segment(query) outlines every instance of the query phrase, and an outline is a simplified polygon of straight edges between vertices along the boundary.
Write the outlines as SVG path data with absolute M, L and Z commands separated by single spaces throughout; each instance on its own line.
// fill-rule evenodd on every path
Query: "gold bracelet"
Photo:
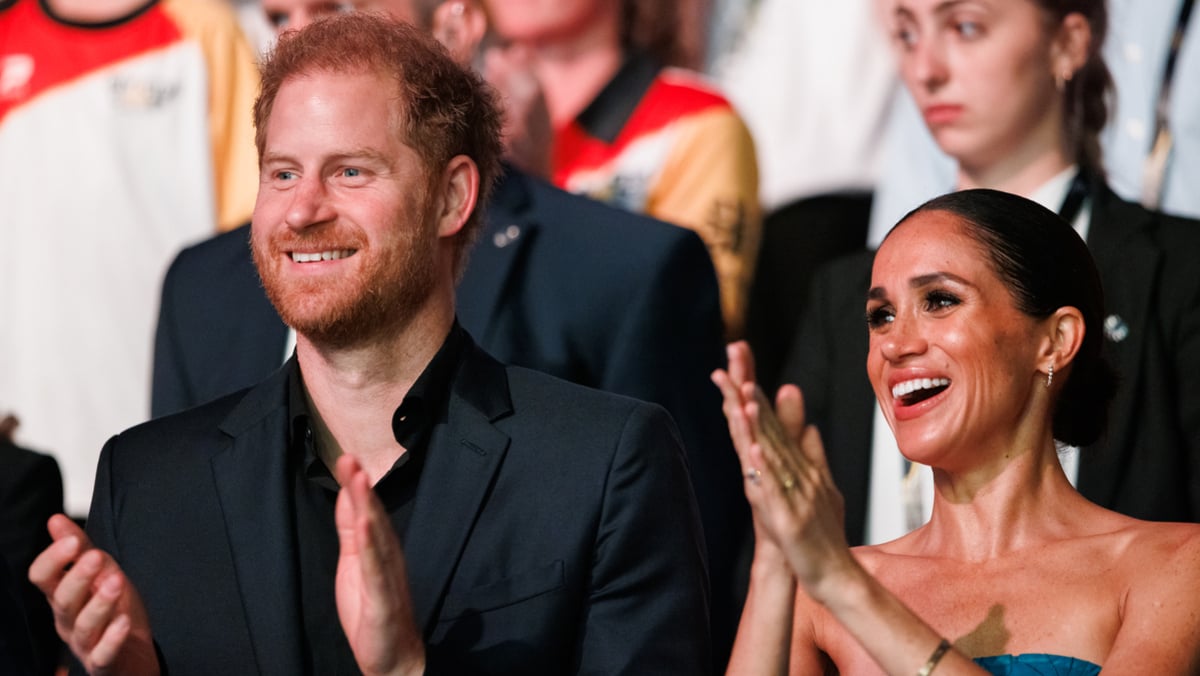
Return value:
M 951 644 L 947 639 L 943 638 L 928 659 L 922 668 L 917 672 L 917 676 L 930 676 L 930 675 L 946 653 L 951 648 Z

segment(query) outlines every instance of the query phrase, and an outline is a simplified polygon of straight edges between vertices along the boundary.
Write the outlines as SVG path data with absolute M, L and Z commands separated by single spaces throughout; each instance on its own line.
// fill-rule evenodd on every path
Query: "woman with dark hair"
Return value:
M 905 673 L 1096 674 L 1103 668 L 1113 673 L 1193 674 L 1200 670 L 1200 525 L 1142 521 L 1100 507 L 1080 495 L 1070 484 L 1057 456 L 1056 442 L 1084 446 L 1101 435 L 1114 381 L 1103 355 L 1099 329 L 1105 310 L 1099 274 L 1082 239 L 1056 214 L 1012 193 L 970 189 L 932 200 L 908 215 L 888 235 L 875 258 L 865 309 L 871 344 L 866 368 L 876 397 L 906 459 L 934 467 L 933 515 L 926 524 L 889 544 L 851 549 L 846 544 L 841 496 L 829 471 L 819 433 L 805 422 L 800 390 L 790 385 L 780 388 L 774 412 L 752 380 L 752 360 L 744 344 L 731 345 L 729 371 L 713 374 L 725 397 L 725 410 L 746 477 L 746 492 L 755 516 L 756 548 L 749 593 L 729 674 Z
M 1106 433 L 1094 442 L 1060 453 L 1069 478 L 1086 498 L 1137 519 L 1200 521 L 1200 378 L 1200 278 L 1192 263 L 1200 254 L 1200 223 L 1153 213 L 1117 197 L 1105 183 L 1097 136 L 1106 119 L 1111 80 L 1098 48 L 1108 32 L 1108 18 L 1103 0 L 967 0 L 947 4 L 936 0 L 889 0 L 900 71 L 938 145 L 958 164 L 957 188 L 991 188 L 1022 195 L 1060 213 L 1089 245 L 1105 289 L 1107 312 L 1092 329 L 1120 380 Z M 925 521 L 932 503 L 932 475 L 918 464 L 901 463 L 861 368 L 868 340 L 855 320 L 871 275 L 871 256 L 865 253 L 818 272 L 781 381 L 796 383 L 805 391 L 809 419 L 823 429 L 834 477 L 846 496 L 847 532 L 851 544 L 887 542 Z

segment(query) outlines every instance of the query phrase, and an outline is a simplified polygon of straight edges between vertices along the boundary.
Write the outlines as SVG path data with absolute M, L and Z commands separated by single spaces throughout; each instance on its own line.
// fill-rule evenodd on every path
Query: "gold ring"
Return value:
M 790 493 L 796 486 L 796 479 L 790 474 L 785 474 L 779 478 L 780 483 L 785 493 Z

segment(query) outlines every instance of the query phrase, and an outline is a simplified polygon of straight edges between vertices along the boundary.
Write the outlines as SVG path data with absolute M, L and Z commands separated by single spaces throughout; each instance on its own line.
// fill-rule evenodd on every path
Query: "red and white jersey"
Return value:
M 728 332 L 733 336 L 739 333 L 760 238 L 757 165 L 753 141 L 741 118 L 725 98 L 697 74 L 677 68 L 660 69 L 652 60 L 634 55 L 577 119 L 556 130 L 553 164 L 553 181 L 564 189 L 695 230 L 709 246 L 720 281 L 722 305 Z
M 0 233 L 7 254 L 0 269 L 0 410 L 19 416 L 18 443 L 56 454 L 64 472 L 69 512 L 86 514 L 98 451 L 108 436 L 147 417 L 152 340 L 162 274 L 174 254 L 184 245 L 249 220 L 258 182 L 250 109 L 259 84 L 254 59 L 227 4 L 214 0 L 152 0 L 129 16 L 103 24 L 83 25 L 59 19 L 40 0 L 0 0 Z

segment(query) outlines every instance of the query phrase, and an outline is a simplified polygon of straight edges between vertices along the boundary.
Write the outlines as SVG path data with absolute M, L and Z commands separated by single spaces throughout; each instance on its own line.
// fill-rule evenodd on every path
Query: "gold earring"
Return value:
M 1056 88 L 1059 93 L 1065 93 L 1066 86 L 1071 80 L 1073 76 L 1073 72 L 1068 68 L 1064 68 L 1061 73 L 1056 74 L 1055 79 Z

